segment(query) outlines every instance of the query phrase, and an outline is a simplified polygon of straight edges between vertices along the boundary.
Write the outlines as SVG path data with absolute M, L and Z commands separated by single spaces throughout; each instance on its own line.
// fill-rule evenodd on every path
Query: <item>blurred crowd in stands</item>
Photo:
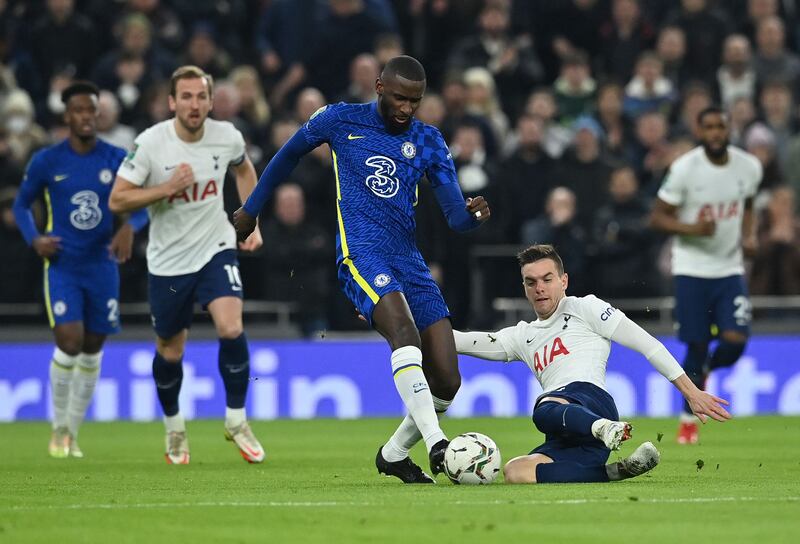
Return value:
M 475 258 L 478 245 L 555 243 L 571 275 L 570 294 L 593 292 L 611 299 L 669 294 L 668 240 L 646 227 L 651 203 L 672 160 L 696 145 L 696 113 L 715 102 L 730 112 L 731 142 L 755 154 L 764 165 L 764 178 L 757 200 L 760 246 L 749 267 L 752 294 L 800 294 L 800 224 L 796 197 L 800 187 L 800 0 L 19 0 L 0 1 L 0 302 L 29 302 L 41 299 L 41 264 L 16 231 L 10 205 L 32 152 L 66 137 L 59 92 L 73 79 L 90 79 L 101 87 L 99 127 L 101 138 L 128 149 L 138 132 L 169 117 L 167 79 L 178 64 L 197 64 L 215 77 L 213 118 L 231 121 L 245 135 L 250 156 L 260 174 L 272 155 L 317 108 L 332 101 L 373 101 L 375 80 L 387 59 L 403 53 L 417 57 L 427 67 L 428 89 L 417 117 L 440 128 L 452 151 L 464 196 L 485 195 L 492 208 L 492 220 L 473 234 L 450 233 L 426 184 L 421 185 L 417 214 L 420 245 L 450 305 L 457 327 L 480 321 L 482 309 L 469 306 L 475 270 L 480 266 L 485 298 L 521 295 L 513 263 L 498 273 L 491 259 Z M 305 158 L 274 197 L 272 211 L 261 218 L 265 244 L 260 254 L 241 257 L 247 299 L 298 301 L 304 330 L 347 328 L 357 323 L 346 300 L 338 294 L 334 264 L 335 190 L 330 154 L 324 145 Z M 135 258 L 122 267 L 122 301 L 146 301 L 145 234 L 138 238 Z M 230 211 L 238 206 L 233 183 L 228 183 Z

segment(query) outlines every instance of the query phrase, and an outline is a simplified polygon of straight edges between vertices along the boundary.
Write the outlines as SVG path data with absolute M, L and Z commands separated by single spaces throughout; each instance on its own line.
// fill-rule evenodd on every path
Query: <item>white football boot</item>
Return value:
M 66 426 L 61 426 L 52 430 L 51 439 L 49 445 L 49 453 L 52 458 L 65 458 L 69 456 L 70 439 L 70 435 Z
M 253 433 L 248 423 L 246 421 L 235 427 L 225 426 L 225 439 L 235 443 L 244 459 L 250 463 L 261 463 L 265 457 L 265 453 L 263 448 Z
M 660 462 L 660 453 L 652 443 L 648 441 L 642 444 L 629 456 L 615 463 L 607 465 L 607 470 L 610 480 L 621 480 L 635 477 L 643 474 L 653 469 Z
M 84 455 L 78 443 L 76 438 L 69 433 L 69 456 L 76 458 L 83 458 Z
M 632 426 L 630 423 L 621 421 L 614 421 L 602 418 L 596 421 L 592 424 L 591 429 L 593 436 L 604 443 L 606 447 L 611 450 L 615 450 L 619 449 L 621 443 L 631 437 Z
M 187 436 L 185 431 L 179 432 L 175 431 L 167 432 L 166 439 L 166 449 L 165 458 L 168 464 L 189 464 L 190 460 L 189 445 Z

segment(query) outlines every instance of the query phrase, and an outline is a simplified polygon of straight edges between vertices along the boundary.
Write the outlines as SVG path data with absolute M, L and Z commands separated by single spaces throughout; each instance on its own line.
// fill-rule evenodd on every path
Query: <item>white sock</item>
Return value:
M 392 369 L 395 385 L 409 413 L 426 444 L 428 450 L 439 441 L 446 438 L 439 426 L 430 390 L 422 369 L 422 354 L 419 348 L 412 346 L 406 346 L 396 349 L 392 354 L 391 359 Z
M 689 413 L 682 411 L 679 417 L 679 421 L 682 423 L 696 423 L 698 420 L 694 414 Z
M 400 425 L 392 436 L 383 447 L 382 451 L 382 455 L 386 461 L 391 462 L 401 461 L 408 456 L 410 449 L 423 438 L 413 419 L 407 414 Z M 452 400 L 443 400 L 436 397 L 432 396 L 435 411 L 439 420 L 442 418 L 452 402 Z
M 53 421 L 53 428 L 68 426 L 68 409 L 70 394 L 71 384 L 73 380 L 73 370 L 78 360 L 78 356 L 71 356 L 56 347 L 53 354 L 50 367 L 50 381 L 52 396 L 54 418 Z
M 246 421 L 245 408 L 235 409 L 226 406 L 225 421 L 225 426 L 229 428 L 237 427 Z
M 102 356 L 102 351 L 95 354 L 80 353 L 74 370 L 68 409 L 69 419 L 68 424 L 69 430 L 73 437 L 77 437 L 80 426 L 84 419 L 88 406 L 91 402 L 99 375 Z
M 185 422 L 183 417 L 180 412 L 173 416 L 164 416 L 164 422 L 167 432 L 185 432 Z

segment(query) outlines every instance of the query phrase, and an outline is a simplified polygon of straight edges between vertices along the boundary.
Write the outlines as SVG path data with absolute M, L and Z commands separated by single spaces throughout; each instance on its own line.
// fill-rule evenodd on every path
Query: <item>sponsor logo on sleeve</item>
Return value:
M 613 315 L 616 310 L 616 309 L 610 306 L 603 311 L 603 312 L 600 316 L 601 321 L 606 321 Z

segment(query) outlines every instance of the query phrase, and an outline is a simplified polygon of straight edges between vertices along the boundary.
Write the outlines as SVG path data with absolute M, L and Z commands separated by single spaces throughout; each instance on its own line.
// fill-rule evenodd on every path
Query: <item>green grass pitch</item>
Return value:
M 800 543 L 800 417 L 762 417 L 735 419 L 724 424 L 710 423 L 701 430 L 701 445 L 681 447 L 674 443 L 675 419 L 634 419 L 634 436 L 620 451 L 625 456 L 640 442 L 651 439 L 662 452 L 662 462 L 651 474 L 630 481 L 605 484 L 453 486 L 441 475 L 437 486 L 404 486 L 397 480 L 377 476 L 373 462 L 378 445 L 392 432 L 398 420 L 372 419 L 349 421 L 324 420 L 255 422 L 252 426 L 267 448 L 266 463 L 249 466 L 223 438 L 220 421 L 194 421 L 187 423 L 193 462 L 188 466 L 168 466 L 163 460 L 163 429 L 161 424 L 87 423 L 82 430 L 81 443 L 86 459 L 54 460 L 47 456 L 48 425 L 43 423 L 0 424 L 0 543 L 78 542 L 153 543 L 237 542 L 304 543 L 460 542 L 603 543 Z M 449 435 L 478 430 L 496 439 L 505 460 L 528 451 L 542 440 L 528 419 L 445 419 L 443 426 Z M 422 446 L 412 452 L 417 461 L 426 460 Z

